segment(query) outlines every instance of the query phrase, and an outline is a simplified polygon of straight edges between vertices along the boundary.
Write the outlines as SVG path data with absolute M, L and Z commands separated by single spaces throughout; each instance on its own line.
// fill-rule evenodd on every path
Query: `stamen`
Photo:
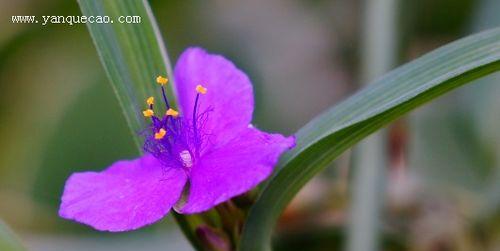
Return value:
M 152 117 L 154 115 L 154 111 L 151 109 L 147 109 L 143 111 L 144 118 L 145 117 Z
M 167 109 L 169 109 L 170 108 L 169 103 L 167 99 L 165 90 L 164 85 L 166 85 L 168 83 L 168 79 L 164 77 L 160 76 L 159 75 L 156 79 L 157 83 L 161 85 L 161 87 L 163 99 L 165 103 Z
M 177 111 L 171 108 L 170 108 L 166 111 L 166 115 L 169 116 L 171 116 L 175 118 L 177 118 L 179 114 Z
M 207 88 L 206 88 L 201 85 L 197 85 L 196 88 L 196 92 L 200 94 L 206 94 L 207 92 Z
M 166 130 L 162 128 L 158 131 L 158 132 L 154 134 L 154 138 L 157 140 L 159 140 L 163 139 L 166 134 Z
M 162 86 L 166 85 L 168 83 L 168 79 L 164 77 L 160 76 L 159 75 L 156 79 L 156 82 Z
M 161 86 L 162 94 L 165 104 L 167 109 L 170 109 L 169 103 L 166 96 L 165 90 L 163 86 Z
M 152 96 L 150 97 L 146 100 L 147 105 L 151 106 L 152 105 L 154 104 L 154 97 Z
M 196 122 L 198 118 L 197 117 L 197 113 L 198 103 L 200 95 L 201 94 L 203 95 L 207 93 L 207 88 L 206 88 L 201 85 L 197 85 L 195 89 L 196 89 L 197 94 L 195 100 L 194 108 L 193 113 L 193 131 L 194 139 L 197 141 L 195 142 L 197 149 L 199 146 L 200 142 L 197 142 L 198 136 L 198 130 Z M 198 152 L 197 152 L 194 154 L 198 154 Z

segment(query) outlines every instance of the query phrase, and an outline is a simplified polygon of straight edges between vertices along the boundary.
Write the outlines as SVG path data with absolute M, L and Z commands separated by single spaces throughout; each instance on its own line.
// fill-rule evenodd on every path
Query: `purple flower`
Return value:
M 173 206 L 178 213 L 191 214 L 206 211 L 218 204 L 224 202 L 253 188 L 270 175 L 281 154 L 295 145 L 295 137 L 285 137 L 279 134 L 271 134 L 259 131 L 250 124 L 254 105 L 252 86 L 247 76 L 224 57 L 210 54 L 199 48 L 189 48 L 181 56 L 175 68 L 175 81 L 180 113 L 171 108 L 164 93 L 164 85 L 168 83 L 166 78 L 158 77 L 157 81 L 161 86 L 164 101 L 167 111 L 164 116 L 155 116 L 154 98 L 147 99 L 148 108 L 142 113 L 151 120 L 150 126 L 142 133 L 145 138 L 144 155 L 134 160 L 121 160 L 114 163 L 102 172 L 85 172 L 72 174 L 66 182 L 59 213 L 61 217 L 74 220 L 91 226 L 98 230 L 117 231 L 124 231 L 136 229 L 157 221 L 166 215 Z

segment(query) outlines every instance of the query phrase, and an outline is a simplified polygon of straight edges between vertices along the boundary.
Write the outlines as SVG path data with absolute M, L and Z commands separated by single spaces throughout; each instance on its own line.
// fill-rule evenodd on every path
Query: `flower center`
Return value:
M 180 158 L 182 161 L 183 166 L 188 168 L 192 167 L 193 164 L 192 157 L 189 151 L 185 150 L 184 150 L 179 153 Z
M 206 94 L 207 89 L 200 85 L 196 86 L 196 93 L 193 111 L 192 118 L 187 118 L 181 115 L 171 107 L 166 96 L 164 86 L 169 80 L 160 76 L 157 79 L 157 83 L 161 85 L 162 97 L 167 110 L 164 116 L 160 117 L 156 116 L 154 110 L 154 97 L 147 98 L 146 102 L 149 107 L 142 112 L 144 116 L 151 119 L 151 123 L 147 129 L 142 133 L 145 138 L 143 150 L 150 153 L 163 163 L 165 167 L 178 167 L 186 169 L 190 169 L 194 164 L 199 156 L 204 143 L 206 136 L 203 132 L 203 123 L 206 119 L 208 111 L 199 112 L 199 105 L 200 95 Z

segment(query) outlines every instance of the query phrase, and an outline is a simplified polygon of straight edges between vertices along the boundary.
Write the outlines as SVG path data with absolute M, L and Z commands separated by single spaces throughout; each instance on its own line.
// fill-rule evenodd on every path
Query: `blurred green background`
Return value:
M 16 1 L 0 0 L 0 129 L 0 218 L 8 224 L 30 250 L 192 250 L 170 218 L 139 231 L 118 234 L 100 233 L 81 225 L 58 218 L 57 211 L 65 179 L 73 172 L 83 170 L 101 170 L 116 159 L 131 158 L 137 155 L 129 130 L 103 70 L 85 25 L 48 24 L 12 24 L 11 15 L 81 15 L 76 1 L 51 0 L 43 1 L 28 0 Z M 361 65 L 365 59 L 361 49 L 366 31 L 363 23 L 366 1 L 329 0 L 179 1 L 150 0 L 173 62 L 187 46 L 197 45 L 226 56 L 247 72 L 254 84 L 256 99 L 255 124 L 265 130 L 292 133 L 324 109 L 340 101 L 362 86 Z M 495 74 L 462 88 L 427 105 L 391 126 L 387 138 L 390 157 L 382 223 L 383 241 L 382 250 L 500 250 L 500 80 L 500 74 Z M 351 165 L 355 156 L 347 153 L 332 165 L 328 170 L 308 184 L 285 212 L 279 225 L 275 246 L 280 250 L 340 250 L 344 243 L 350 197 Z M 500 25 L 500 0 L 422 0 L 418 1 L 396 1 L 395 54 L 399 65 L 439 46 L 468 34 Z

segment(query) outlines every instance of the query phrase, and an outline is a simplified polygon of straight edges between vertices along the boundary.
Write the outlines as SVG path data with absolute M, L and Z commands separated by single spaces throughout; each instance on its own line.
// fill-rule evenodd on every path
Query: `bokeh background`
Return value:
M 34 251 L 87 250 L 192 250 L 170 217 L 157 224 L 134 232 L 117 234 L 101 233 L 84 226 L 58 218 L 57 211 L 65 179 L 73 172 L 81 170 L 100 170 L 117 159 L 133 158 L 137 153 L 123 116 L 102 68 L 85 25 L 50 24 L 46 26 L 35 24 L 11 24 L 11 15 L 81 15 L 76 1 L 58 0 L 24 0 L 14 1 L 0 0 L 0 218 L 12 228 L 27 248 Z M 376 76 L 366 76 L 366 41 L 373 34 L 392 34 L 390 52 L 393 58 L 392 68 L 446 43 L 469 34 L 500 25 L 500 0 L 441 0 L 393 1 L 394 8 L 387 10 L 394 15 L 393 24 L 374 28 L 366 23 L 370 0 L 264 0 L 242 1 L 214 0 L 206 1 L 184 0 L 168 1 L 150 0 L 173 62 L 187 46 L 198 45 L 228 57 L 248 73 L 253 82 L 257 101 L 253 122 L 262 129 L 291 134 L 323 110 L 347 97 Z M 449 94 L 421 108 L 387 128 L 385 136 L 388 161 L 380 219 L 381 250 L 500 250 L 500 102 L 500 74 L 494 74 Z M 278 250 L 342 250 L 346 245 L 353 180 L 357 155 L 354 151 L 345 154 L 306 186 L 285 212 L 278 226 L 275 245 Z

